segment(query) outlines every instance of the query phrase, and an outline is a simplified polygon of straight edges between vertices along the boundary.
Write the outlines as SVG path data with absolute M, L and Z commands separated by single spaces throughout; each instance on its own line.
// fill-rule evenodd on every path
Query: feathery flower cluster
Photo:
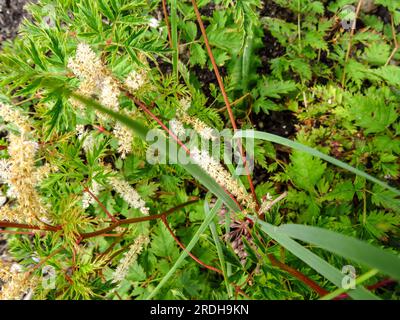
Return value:
M 93 81 L 96 86 L 100 86 L 103 80 L 104 70 L 103 64 L 94 51 L 88 46 L 90 45 L 83 43 L 78 44 L 75 58 L 70 58 L 68 62 L 68 66 L 77 77 L 81 80 L 89 81 Z
M 0 103 L 0 115 L 6 123 L 7 122 L 8 122 L 13 124 L 17 126 L 21 133 L 22 134 L 23 134 L 30 131 L 31 129 L 28 118 L 24 115 L 17 109 L 8 104 L 4 104 Z
M 234 196 L 236 197 L 237 201 L 253 211 L 256 206 L 255 202 L 248 195 L 246 191 L 231 175 L 219 162 L 209 155 L 208 151 L 201 151 L 197 148 L 192 148 L 190 151 L 191 156 L 196 163 L 203 169 L 213 178 L 215 179 L 218 184 L 222 186 Z
M 179 117 L 182 122 L 188 125 L 191 125 L 193 128 L 203 139 L 208 140 L 217 140 L 217 136 L 213 133 L 214 129 L 208 126 L 202 121 L 197 118 L 190 116 L 186 113 L 182 113 Z
M 144 71 L 139 72 L 135 71 L 132 71 L 128 76 L 125 81 L 126 86 L 133 92 L 137 91 L 138 90 L 146 83 L 147 79 L 146 75 L 144 72 Z
M 190 108 L 191 104 L 191 99 L 187 97 L 182 97 L 184 98 L 181 98 L 179 102 L 180 106 L 180 109 L 185 112 Z
M 131 130 L 124 125 L 118 122 L 113 130 L 113 132 L 118 141 L 119 147 L 118 145 L 118 150 L 121 154 L 122 159 L 126 158 L 126 155 L 132 152 L 132 147 L 133 135 Z
M 17 270 L 21 268 L 13 268 L 10 264 L 6 264 L 0 261 L 0 280 L 5 283 L 0 291 L 0 300 L 21 300 L 28 293 L 35 288 L 37 284 L 37 280 L 35 277 L 31 277 L 28 272 L 22 272 L 19 270 Z
M 185 124 L 192 126 L 195 131 L 204 139 L 209 140 L 215 140 L 218 138 L 217 137 L 214 133 L 214 129 L 210 127 L 202 121 L 199 119 L 188 115 L 187 110 L 189 109 L 191 102 L 188 98 L 182 98 L 180 101 L 180 106 L 177 111 L 177 116 L 180 121 Z
M 119 99 L 120 91 L 118 87 L 118 84 L 114 81 L 112 77 L 108 76 L 109 77 L 105 77 L 102 86 L 100 96 L 100 100 L 103 105 L 115 111 L 119 111 Z
M 109 182 L 115 191 L 132 207 L 140 210 L 143 214 L 148 215 L 149 213 L 149 209 L 146 205 L 144 201 L 136 190 L 126 181 L 116 177 L 110 177 Z
M 89 98 L 93 95 L 98 95 L 101 103 L 114 111 L 118 111 L 119 107 L 119 103 L 118 98 L 120 94 L 120 91 L 117 83 L 111 76 L 107 75 L 107 71 L 101 60 L 97 56 L 95 52 L 90 47 L 90 46 L 84 43 L 79 43 L 77 49 L 76 54 L 74 58 L 70 58 L 68 62 L 68 67 L 81 81 L 78 93 Z M 70 102 L 75 106 L 81 109 L 83 107 L 81 103 L 75 99 L 71 99 Z M 100 113 L 96 113 L 100 118 L 105 120 L 108 118 Z
M 150 242 L 149 237 L 144 235 L 140 235 L 134 242 L 130 247 L 128 252 L 126 252 L 124 256 L 120 261 L 118 266 L 113 275 L 113 280 L 112 282 L 116 283 L 122 281 L 126 277 L 130 267 L 137 259 L 138 255 L 142 252 L 143 248 Z
M 17 198 L 18 208 L 12 208 L 5 206 L 0 209 L 0 219 L 17 222 L 35 224 L 37 223 L 37 218 L 45 217 L 46 211 L 42 203 L 39 195 L 35 188 L 40 182 L 44 174 L 47 174 L 47 168 L 38 170 L 35 166 L 35 156 L 38 149 L 37 143 L 26 140 L 22 137 L 11 134 L 9 136 L 10 143 L 8 150 L 10 158 L 7 162 L 7 166 L 2 160 L 2 171 L 0 175 L 4 182 L 8 184 L 10 188 L 8 195 L 13 195 Z
M 169 127 L 174 134 L 179 137 L 184 135 L 186 131 L 181 121 L 180 121 L 176 119 L 172 119 L 169 123 Z
M 107 70 L 95 53 L 87 44 L 82 43 L 78 45 L 75 58 L 69 60 L 68 66 L 81 81 L 78 91 L 79 94 L 89 97 L 97 95 L 101 104 L 114 111 L 119 111 L 119 97 L 121 93 L 118 82 L 111 76 L 107 74 Z M 119 151 L 124 159 L 132 150 L 131 142 L 133 138 L 131 131 L 118 122 L 113 132 L 119 142 Z M 141 73 L 133 71 L 126 80 L 126 85 L 134 91 L 144 84 L 145 80 L 145 76 Z M 86 152 L 92 148 L 94 141 L 94 136 L 88 135 L 84 142 L 83 147 Z M 80 102 L 75 99 L 71 99 L 71 103 L 79 108 L 83 107 Z M 109 118 L 102 113 L 96 112 L 100 119 L 106 120 Z M 78 137 L 82 137 L 84 133 L 83 127 L 78 129 L 77 125 Z

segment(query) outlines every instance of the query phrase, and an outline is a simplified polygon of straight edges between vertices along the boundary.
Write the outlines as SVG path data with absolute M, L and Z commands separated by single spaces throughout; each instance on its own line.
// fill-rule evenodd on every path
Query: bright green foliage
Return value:
M 361 12 L 359 19 L 363 26 L 355 31 L 350 52 L 346 58 L 351 33 L 340 28 L 340 10 L 352 0 L 326 1 L 296 0 L 198 1 L 209 40 L 238 125 L 244 129 L 257 129 L 253 152 L 255 167 L 252 176 L 259 201 L 268 195 L 274 199 L 286 191 L 286 197 L 277 203 L 258 220 L 256 210 L 248 210 L 249 218 L 242 213 L 237 202 L 198 164 L 151 164 L 145 159 L 150 145 L 144 140 L 149 129 L 162 128 L 127 95 L 119 96 L 119 112 L 113 112 L 98 103 L 98 96 L 84 97 L 76 94 L 79 82 L 68 67 L 68 62 L 75 54 L 78 43 L 88 43 L 113 77 L 122 83 L 132 71 L 144 70 L 148 82 L 133 94 L 164 124 L 178 116 L 181 98 L 192 97 L 186 114 L 217 130 L 231 128 L 227 111 L 190 1 L 167 1 L 171 14 L 172 48 L 169 42 L 167 28 L 162 18 L 156 28 L 152 19 L 161 17 L 160 1 L 106 0 L 41 0 L 29 6 L 32 18 L 24 21 L 20 36 L 11 42 L 3 42 L 0 54 L 0 101 L 12 104 L 32 121 L 32 138 L 39 146 L 35 166 L 49 165 L 54 168 L 37 188 L 51 214 L 50 225 L 63 226 L 54 232 L 6 235 L 11 256 L 28 270 L 40 260 L 56 269 L 56 289 L 37 288 L 34 298 L 56 299 L 234 299 L 239 285 L 245 294 L 237 294 L 237 299 L 318 299 L 319 295 L 300 280 L 272 262 L 270 254 L 331 292 L 340 287 L 343 266 L 352 264 L 360 276 L 375 268 L 380 271 L 348 294 L 355 299 L 399 299 L 399 287 L 370 292 L 362 286 L 373 284 L 387 276 L 398 277 L 400 228 L 399 172 L 400 138 L 400 52 L 395 52 L 391 24 L 376 14 Z M 138 192 L 152 215 L 160 214 L 194 198 L 198 201 L 172 212 L 166 219 L 173 233 L 203 264 L 196 263 L 178 244 L 161 219 L 123 225 L 102 235 L 85 239 L 79 236 L 110 226 L 110 214 L 119 219 L 143 218 L 142 211 L 134 208 L 111 186 L 110 179 L 115 176 L 124 180 Z M 141 235 L 149 239 L 130 266 L 122 282 L 113 282 L 114 273 L 130 248 Z M 123 158 L 115 133 L 116 120 L 129 127 L 131 152 Z M 248 234 L 239 236 L 245 260 L 232 245 L 231 232 L 238 221 L 249 224 Z M 397 1 L 377 0 L 393 17 L 395 28 L 400 24 Z M 8 159 L 9 136 L 0 134 L 0 158 Z M 84 208 L 85 186 L 91 190 L 98 185 L 97 199 Z M 280 13 L 273 16 L 262 10 L 266 2 Z M 8 122 L 0 131 L 18 132 L 16 125 Z M 250 191 L 246 176 L 236 177 L 240 185 Z M 78 109 L 70 98 L 78 99 L 85 108 Z M 1 194 L 7 194 L 8 185 L 1 184 Z M 213 208 L 209 205 L 211 198 L 218 198 Z M 83 138 L 76 130 L 83 127 L 85 131 Z M 178 148 L 173 139 L 168 139 L 169 145 Z M 207 270 L 204 264 L 222 271 Z M 232 174 L 236 167 L 225 166 Z M 217 8 L 208 15 L 210 5 Z M 33 273 L 41 277 L 40 267 Z M 88 140 L 93 146 L 86 150 Z

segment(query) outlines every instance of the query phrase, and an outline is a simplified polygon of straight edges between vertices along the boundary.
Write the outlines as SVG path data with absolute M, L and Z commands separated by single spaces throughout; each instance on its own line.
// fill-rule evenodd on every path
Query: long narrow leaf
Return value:
M 292 239 L 280 230 L 279 228 L 258 219 L 258 218 L 249 216 L 255 223 L 259 224 L 261 228 L 266 234 L 288 250 L 312 268 L 334 284 L 339 287 L 342 287 L 342 281 L 344 277 L 344 274 L 324 260 Z M 379 298 L 364 288 L 356 285 L 356 288 L 348 292 L 351 297 L 355 299 L 372 300 L 379 299 Z
M 178 79 L 178 57 L 179 53 L 178 40 L 178 30 L 177 32 L 178 26 L 177 5 L 177 1 L 175 0 L 171 0 L 171 33 L 173 49 L 173 68 L 174 74 Z
M 307 242 L 351 260 L 379 270 L 384 273 L 400 281 L 400 258 L 390 253 L 360 240 L 331 231 L 316 227 L 293 224 L 287 224 L 279 227 L 278 230 L 283 233 L 292 238 Z
M 393 192 L 398 195 L 400 195 L 400 191 L 394 188 L 374 177 L 341 161 L 327 155 L 317 150 L 294 141 L 269 133 L 251 130 L 244 130 L 242 131 L 238 131 L 234 136 L 234 138 L 252 138 L 264 140 L 276 143 L 298 150 L 305 152 L 322 159 L 332 164 L 349 171 L 381 186 Z
M 218 235 L 216 227 L 214 220 L 213 222 L 212 220 L 209 226 L 216 248 L 221 267 L 221 269 L 223 272 L 224 280 L 226 288 L 227 288 L 228 296 L 231 297 L 233 296 L 231 286 L 229 285 L 226 267 L 225 257 L 224 256 L 221 242 L 218 236 Z M 210 210 L 207 202 L 205 202 L 204 207 L 207 216 L 210 212 Z

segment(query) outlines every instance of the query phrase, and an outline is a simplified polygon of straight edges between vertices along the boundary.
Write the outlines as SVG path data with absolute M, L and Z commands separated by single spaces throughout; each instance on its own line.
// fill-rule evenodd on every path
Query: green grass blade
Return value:
M 279 228 L 258 219 L 258 218 L 249 216 L 255 223 L 259 224 L 260 228 L 270 237 L 276 241 L 320 274 L 337 286 L 342 288 L 342 281 L 344 274 L 324 260 L 319 257 L 315 254 L 298 243 L 282 232 Z M 380 299 L 379 298 L 361 286 L 356 286 L 354 290 L 349 291 L 349 295 L 355 299 L 372 300 Z
M 215 223 L 216 222 L 212 221 L 209 226 L 212 235 L 217 251 L 218 256 L 220 263 L 221 269 L 223 272 L 224 280 L 227 291 L 229 298 L 233 297 L 232 287 L 229 284 L 226 267 L 225 257 L 224 256 L 222 247 L 221 242 L 218 236 Z M 207 216 L 210 212 L 209 207 L 207 202 L 204 203 L 204 205 L 206 214 Z
M 188 251 L 189 253 L 197 243 L 200 237 L 204 232 L 213 220 L 220 209 L 222 205 L 222 200 L 218 199 L 215 205 L 208 215 L 206 215 L 205 219 L 195 234 L 192 239 L 186 247 L 187 251 L 182 251 L 182 252 L 177 260 L 174 265 L 164 277 L 161 281 L 156 287 L 146 298 L 146 300 L 152 299 L 167 282 L 173 275 L 188 255 Z
M 172 59 L 173 65 L 173 72 L 176 78 L 177 80 L 178 78 L 178 57 L 179 53 L 178 40 L 178 26 L 177 5 L 177 1 L 175 0 L 171 0 L 171 33 L 173 49 L 173 55 Z
M 322 159 L 332 164 L 349 171 L 379 185 L 393 192 L 398 195 L 400 195 L 400 191 L 394 188 L 374 177 L 341 161 L 327 155 L 313 148 L 309 147 L 297 142 L 269 133 L 251 130 L 245 130 L 239 131 L 234 135 L 234 138 L 251 138 L 260 139 L 272 142 L 279 144 L 298 150 L 305 152 Z
M 375 269 L 373 269 L 371 270 L 357 278 L 355 282 L 357 284 L 355 285 L 360 285 L 367 280 L 372 277 L 376 275 L 379 271 Z M 338 289 L 326 295 L 319 300 L 331 300 L 335 298 L 341 294 L 346 292 L 352 289 L 338 288 Z
M 292 238 L 307 242 L 351 260 L 378 270 L 400 281 L 400 258 L 395 255 L 360 240 L 331 231 L 316 227 L 293 224 L 279 226 L 280 233 L 281 232 Z

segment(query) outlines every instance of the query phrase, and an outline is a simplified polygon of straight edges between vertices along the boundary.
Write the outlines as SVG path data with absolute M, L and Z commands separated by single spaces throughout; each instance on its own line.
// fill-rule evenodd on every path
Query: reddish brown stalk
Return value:
M 131 94 L 129 92 L 125 91 L 125 93 L 129 98 L 133 100 L 135 104 L 136 104 L 147 114 L 154 120 L 179 144 L 185 151 L 189 156 L 190 152 L 190 151 L 182 141 L 170 130 L 169 129 L 162 121 L 149 110 L 145 104 L 136 98 Z
M 182 248 L 182 250 L 186 251 L 189 256 L 195 261 L 204 267 L 208 269 L 216 272 L 220 274 L 222 274 L 224 273 L 220 270 L 212 266 L 206 264 L 199 259 L 195 256 L 189 251 L 186 248 L 176 236 L 170 227 L 166 219 L 166 216 L 163 216 L 162 219 L 163 222 L 166 227 L 171 235 L 174 239 L 177 244 Z
M 114 291 L 116 296 L 117 296 L 119 300 L 124 300 L 117 291 Z
M 352 47 L 353 39 L 355 33 L 356 25 L 356 21 L 359 15 L 363 2 L 363 0 L 359 0 L 356 10 L 355 16 L 354 18 L 355 20 L 350 33 L 350 36 L 348 44 L 347 52 L 346 54 L 344 63 L 345 67 L 350 57 Z M 346 75 L 346 68 L 344 68 L 343 71 L 342 79 L 342 83 L 341 83 L 343 88 L 345 87 Z
M 35 235 L 35 233 L 33 232 L 24 231 L 20 231 L 4 230 L 0 230 L 0 233 L 8 234 L 12 234 L 27 235 Z
M 329 293 L 330 292 L 321 287 L 315 282 L 309 278 L 299 271 L 291 267 L 276 259 L 274 255 L 273 254 L 269 254 L 267 255 L 272 265 L 278 267 L 283 270 L 284 270 L 290 274 L 298 279 L 312 289 L 321 296 L 323 296 Z
M 9 228 L 15 228 L 28 229 L 35 230 L 52 231 L 54 232 L 59 231 L 61 230 L 61 226 L 53 226 L 47 225 L 37 226 L 26 224 L 16 223 L 4 221 L 0 221 L 0 227 Z
M 195 0 L 192 0 L 192 4 L 196 15 L 196 17 L 202 33 L 207 51 L 213 67 L 223 98 L 229 115 L 230 121 L 232 125 L 234 131 L 238 130 L 229 99 L 226 92 L 222 79 L 220 75 L 219 70 L 212 52 L 204 25 L 202 21 L 201 15 L 198 8 Z M 259 211 L 259 202 L 256 195 L 255 190 L 250 174 L 248 164 L 246 158 L 245 152 L 243 148 L 242 144 L 238 139 L 238 145 L 239 149 L 246 172 L 247 179 L 250 186 L 251 192 L 255 202 L 257 206 L 256 210 Z
M 169 43 L 171 48 L 173 47 L 171 31 L 169 21 L 167 8 L 166 4 L 166 0 L 162 0 L 163 13 L 165 21 L 165 23 L 167 27 Z
M 117 220 L 107 209 L 101 202 L 98 198 L 98 197 L 93 194 L 86 186 L 84 189 L 84 192 L 86 192 L 90 194 L 92 198 L 96 199 L 95 200 L 106 214 L 113 222 L 117 222 Z
M 126 228 L 122 234 L 120 234 L 118 238 L 114 239 L 113 243 L 102 253 L 99 256 L 99 260 L 102 256 L 103 257 L 109 253 L 110 252 L 111 252 L 114 247 L 119 243 L 120 243 L 124 235 L 127 233 L 128 229 Z
M 394 48 L 386 63 L 385 62 L 385 66 L 389 65 L 389 64 L 394 57 L 397 52 L 400 48 L 400 46 L 397 40 L 396 30 L 395 28 L 393 15 L 391 15 L 391 25 L 393 37 L 394 43 Z
M 119 237 L 122 235 L 120 234 L 114 234 L 110 233 L 112 234 L 103 234 L 100 236 L 107 237 Z
M 247 298 L 247 299 L 251 300 L 251 297 L 246 294 L 240 287 L 241 286 L 238 286 L 234 284 L 233 285 L 235 288 L 235 300 L 237 300 L 238 293 L 239 294 L 240 294 Z
M 164 216 L 166 216 L 186 206 L 194 203 L 198 201 L 198 199 L 194 199 L 196 200 L 191 200 L 171 209 L 161 214 L 147 216 L 135 218 L 120 220 L 119 220 L 110 226 L 106 228 L 96 231 L 88 233 L 85 233 L 81 234 L 82 240 L 98 236 L 105 234 L 119 226 L 123 225 L 136 223 L 153 220 L 160 219 Z
M 168 215 L 186 206 L 194 203 L 198 201 L 198 198 L 196 198 L 170 209 L 165 212 L 161 214 L 154 215 L 135 218 L 120 220 L 118 220 L 110 226 L 106 228 L 97 231 L 86 233 L 80 234 L 77 243 L 78 245 L 82 240 L 98 236 L 111 236 L 106 233 L 113 230 L 117 227 L 121 225 L 131 224 L 136 223 L 158 219 Z M 18 228 L 35 230 L 52 231 L 54 232 L 62 230 L 61 226 L 52 226 L 48 225 L 42 226 L 36 226 L 25 224 L 16 223 L 3 221 L 0 221 L 0 227 L 7 228 Z M 113 234 L 112 236 L 119 236 Z
M 105 129 L 105 128 L 101 126 L 94 125 L 92 126 L 100 132 L 103 133 L 110 134 L 110 132 Z
M 391 279 L 385 279 L 375 284 L 368 286 L 367 285 L 367 289 L 372 291 L 373 290 L 386 286 L 391 284 L 396 283 L 396 281 Z M 350 296 L 346 293 L 344 293 L 334 298 L 333 300 L 340 300 L 348 298 Z

